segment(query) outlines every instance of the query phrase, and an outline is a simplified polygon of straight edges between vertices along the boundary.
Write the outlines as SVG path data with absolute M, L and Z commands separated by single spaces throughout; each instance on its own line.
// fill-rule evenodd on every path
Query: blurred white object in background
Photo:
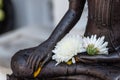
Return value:
M 0 72 L 0 80 L 7 80 L 6 78 L 6 74 L 5 76 L 4 74 Z
M 57 25 L 68 9 L 69 5 L 69 4 L 68 0 L 53 0 L 54 12 L 54 24 Z M 84 34 L 84 33 L 86 26 L 88 13 L 87 1 L 86 4 L 84 8 L 84 10 L 81 17 L 79 21 L 72 30 L 71 33 L 74 34 Z
M 12 72 L 10 69 L 6 68 L 0 66 L 0 80 L 8 80 L 6 78 L 6 74 L 11 74 Z
M 52 18 L 53 14 L 51 13 L 53 13 L 52 6 L 52 1 L 50 0 L 12 0 L 15 11 L 15 19 L 16 27 L 20 27 L 31 26 L 40 26 L 38 27 L 42 26 L 46 27 L 50 27 L 52 26 L 53 28 L 53 22 Z

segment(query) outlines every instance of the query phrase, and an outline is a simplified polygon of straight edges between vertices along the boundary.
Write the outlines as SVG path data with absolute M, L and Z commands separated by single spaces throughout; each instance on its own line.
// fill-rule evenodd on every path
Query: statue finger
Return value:
M 90 56 L 86 55 L 87 56 L 83 55 L 78 55 L 80 56 L 76 56 L 76 60 L 79 62 L 88 63 L 92 63 L 97 61 L 95 57 Z
M 40 67 L 42 67 L 43 63 L 46 58 L 46 55 L 42 57 L 40 56 L 36 62 L 36 65 L 35 70 L 36 70 Z
M 96 61 L 91 60 L 93 61 L 85 59 L 84 59 L 79 59 L 79 62 L 88 63 L 94 63 Z
M 32 54 L 30 55 L 29 56 L 27 60 L 27 64 L 28 66 L 31 60 L 31 57 L 34 55 Z
M 39 59 L 36 61 L 35 71 L 39 68 L 42 62 L 41 58 L 37 58 Z
M 35 67 L 34 74 L 33 72 L 34 77 L 37 77 L 40 73 L 42 69 L 43 65 L 41 62 L 44 61 L 45 58 L 46 60 L 46 56 L 41 57 L 41 55 L 37 56 L 39 57 L 37 61 L 35 62 L 38 63 L 33 65 L 37 65 Z
M 77 57 L 80 59 L 92 60 L 96 60 L 98 58 L 102 58 L 102 56 L 100 55 L 88 56 L 90 55 L 78 55 Z
M 37 68 L 40 67 L 42 62 L 45 60 L 46 56 L 46 55 L 42 56 L 39 56 L 38 61 L 37 59 L 35 66 L 36 64 L 35 70 L 39 69 Z
M 53 55 L 49 53 L 49 54 L 44 56 L 43 58 L 39 58 L 36 63 L 36 68 L 35 69 L 36 71 L 39 67 L 43 67 L 45 64 L 46 63 L 47 63 L 49 59 L 50 61 L 51 56 L 50 58 L 50 55 Z
M 99 62 L 108 62 L 110 58 L 110 56 L 108 60 L 108 55 L 100 55 L 88 56 L 81 56 L 83 55 L 79 56 L 78 58 L 86 60 L 91 61 L 95 63 L 96 61 L 96 63 Z
M 31 63 L 32 69 L 34 70 L 36 66 L 36 63 L 39 58 L 38 54 L 37 56 L 36 54 L 32 62 Z
M 30 68 L 32 68 L 32 61 L 34 60 L 35 54 L 31 54 L 33 55 L 30 55 L 27 61 L 27 66 Z
M 49 53 L 43 61 L 41 65 L 42 66 L 43 66 L 51 59 L 52 55 L 52 53 Z

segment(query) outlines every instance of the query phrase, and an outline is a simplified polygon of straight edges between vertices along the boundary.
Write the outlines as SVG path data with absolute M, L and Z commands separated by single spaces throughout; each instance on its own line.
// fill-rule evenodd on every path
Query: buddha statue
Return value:
M 49 38 L 45 41 L 39 45 L 33 48 L 26 49 L 18 51 L 12 58 L 11 63 L 11 69 L 12 67 L 13 74 L 8 76 L 8 80 L 35 80 L 84 80 L 119 80 L 120 78 L 120 9 L 119 11 L 120 5 L 120 0 L 88 0 L 88 20 L 85 33 L 84 36 L 90 36 L 95 34 L 98 36 L 105 36 L 105 40 L 108 41 L 109 55 L 98 55 L 90 56 L 86 54 L 81 54 L 77 56 L 79 62 L 75 64 L 71 65 L 68 65 L 64 63 L 62 63 L 56 66 L 55 65 L 56 62 L 52 60 L 52 51 L 57 42 L 59 41 L 73 28 L 80 18 L 83 11 L 83 10 L 86 0 L 69 0 L 69 8 L 68 10 L 62 19 L 54 30 Z M 39 67 L 40 72 L 36 77 L 35 79 L 34 74 L 34 73 Z

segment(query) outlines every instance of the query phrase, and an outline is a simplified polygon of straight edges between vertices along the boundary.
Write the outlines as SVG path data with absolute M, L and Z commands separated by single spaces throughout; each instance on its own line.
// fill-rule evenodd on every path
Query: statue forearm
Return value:
M 69 8 L 65 15 L 59 23 L 51 35 L 48 40 L 50 40 L 50 42 L 51 42 L 54 47 L 55 45 L 55 44 L 65 36 L 74 26 L 78 21 L 79 20 L 83 10 L 85 2 L 85 0 L 71 0 L 69 6 Z

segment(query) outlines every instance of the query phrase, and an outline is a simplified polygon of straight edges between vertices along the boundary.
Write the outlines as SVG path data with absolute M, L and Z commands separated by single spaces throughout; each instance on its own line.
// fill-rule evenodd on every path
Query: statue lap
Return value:
M 30 54 L 34 52 L 35 48 L 30 49 L 24 50 L 23 50 L 19 52 L 13 56 L 11 66 L 13 71 L 13 75 L 9 76 L 8 75 L 8 80 L 45 80 L 119 80 L 120 70 L 120 64 L 119 62 L 113 63 L 91 63 L 93 64 L 84 63 L 80 62 L 69 66 L 69 65 L 63 63 L 57 66 L 55 66 L 56 61 L 49 61 L 43 68 L 40 74 L 39 73 L 38 79 L 30 79 L 31 76 L 33 76 L 30 70 L 26 67 L 26 63 L 27 59 L 30 55 Z M 120 4 L 119 0 L 92 0 L 90 1 L 88 1 L 88 6 L 90 10 L 89 10 L 91 14 L 90 14 L 88 23 L 85 35 L 87 36 L 89 35 L 96 34 L 102 36 L 100 35 L 105 35 L 107 39 L 105 39 L 109 42 L 109 36 L 110 34 L 114 35 L 112 37 L 111 39 L 113 43 L 119 39 L 120 36 L 118 35 L 119 33 L 119 21 L 120 23 L 119 16 L 120 12 L 118 9 L 120 7 L 119 4 Z M 106 11 L 108 11 L 107 13 L 109 14 L 105 15 L 101 15 L 101 13 L 98 13 L 98 9 L 101 12 L 106 14 Z M 98 7 L 100 6 L 104 6 L 105 9 L 104 9 L 105 11 L 104 12 L 102 8 Z M 108 4 L 106 5 L 105 6 L 101 3 Z M 100 3 L 95 5 L 95 2 L 96 1 L 96 3 Z M 112 17 L 112 19 L 111 20 L 108 18 Z M 108 15 L 112 13 L 112 15 L 110 16 Z M 118 40 L 118 46 L 120 44 Z M 117 6 L 117 8 L 116 9 L 115 3 Z M 111 6 L 112 8 L 113 11 L 111 11 Z M 115 40 L 113 37 L 116 37 Z M 110 5 L 113 4 L 113 6 Z M 110 47 L 112 45 L 111 43 Z M 114 12 L 117 11 L 116 13 Z M 98 25 L 100 26 L 95 26 Z M 113 23 L 114 21 L 114 25 Z M 112 1 L 114 2 L 111 2 Z M 94 8 L 96 9 L 93 9 Z M 91 11 L 92 10 L 94 11 Z M 118 26 L 115 26 L 116 25 Z M 115 29 L 117 30 L 114 30 Z M 111 33 L 112 32 L 114 33 Z
M 60 65 L 55 66 L 56 62 L 55 61 L 51 61 L 43 67 L 42 71 L 41 72 L 38 76 L 38 78 L 34 79 L 32 79 L 31 75 L 32 76 L 33 76 L 31 72 L 30 74 L 30 71 L 24 66 L 22 66 L 26 63 L 27 59 L 31 53 L 32 52 L 34 51 L 34 48 L 30 49 L 27 49 L 29 50 L 25 52 L 27 53 L 19 53 L 19 52 L 17 53 L 13 56 L 14 62 L 12 62 L 13 71 L 13 75 L 10 76 L 9 74 L 8 79 L 9 80 L 43 80 L 41 79 L 46 80 L 118 80 L 115 78 L 119 78 L 120 72 L 120 63 L 97 63 L 89 64 L 80 62 L 72 65 L 68 65 L 64 63 L 58 64 Z M 19 67 L 13 66 L 13 65 L 17 65 Z M 20 52 L 25 51 L 23 50 L 21 51 Z M 22 67 L 24 68 L 19 68 Z

